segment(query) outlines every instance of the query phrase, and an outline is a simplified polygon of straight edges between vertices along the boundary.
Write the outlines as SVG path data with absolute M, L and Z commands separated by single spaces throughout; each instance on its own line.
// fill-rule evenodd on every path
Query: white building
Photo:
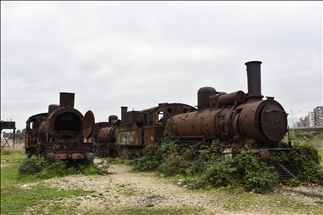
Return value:
M 314 112 L 308 112 L 308 127 L 313 127 L 314 125 Z
M 313 110 L 314 114 L 314 126 L 323 126 L 323 106 L 319 106 L 317 107 Z

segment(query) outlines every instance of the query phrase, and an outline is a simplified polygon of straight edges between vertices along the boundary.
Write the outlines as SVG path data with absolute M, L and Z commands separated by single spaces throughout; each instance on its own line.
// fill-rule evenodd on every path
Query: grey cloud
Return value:
M 18 122 L 17 128 L 22 129 L 25 121 L 30 115 L 46 111 L 49 104 L 59 103 L 59 91 L 75 92 L 75 106 L 83 113 L 89 109 L 93 110 L 97 120 L 103 121 L 111 114 L 120 115 L 120 106 L 126 105 L 137 110 L 155 106 L 160 102 L 179 102 L 196 105 L 197 90 L 203 86 L 211 86 L 220 91 L 232 92 L 238 90 L 247 91 L 246 71 L 244 63 L 251 60 L 262 60 L 262 95 L 274 96 L 285 108 L 288 113 L 293 108 L 295 119 L 305 113 L 322 104 L 322 2 L 109 2 L 87 2 L 1 2 L 1 54 L 2 58 L 1 71 L 1 116 L 4 120 L 12 118 Z

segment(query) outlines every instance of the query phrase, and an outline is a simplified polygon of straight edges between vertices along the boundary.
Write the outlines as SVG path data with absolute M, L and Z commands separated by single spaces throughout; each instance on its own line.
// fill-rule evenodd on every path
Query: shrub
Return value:
M 301 181 L 306 182 L 312 182 L 320 184 L 323 184 L 323 168 L 320 164 L 320 158 L 318 154 L 318 150 L 313 146 L 309 140 L 306 141 L 302 140 L 295 140 L 293 143 L 293 148 L 289 151 L 271 152 L 271 157 L 270 164 L 279 163 L 283 165 L 290 166 L 295 172 L 296 177 Z M 303 157 L 301 153 L 302 150 L 306 151 L 308 155 Z M 286 182 L 288 186 L 289 182 Z
M 44 158 L 45 157 L 39 156 L 34 156 L 34 155 L 30 158 L 26 158 L 22 163 L 19 168 L 19 176 L 22 177 L 28 175 L 33 175 L 37 178 L 47 179 L 54 177 L 61 177 L 65 175 L 69 175 L 77 173 L 81 173 L 85 175 L 102 174 L 107 173 L 107 164 L 103 165 L 102 169 L 99 165 L 93 163 L 81 165 L 71 166 L 69 165 L 68 161 L 59 160 L 49 161 Z
M 48 166 L 51 164 L 41 156 L 33 156 L 29 159 L 27 158 L 24 160 L 19 168 L 19 173 L 22 175 L 32 175 L 40 172 Z
M 278 176 L 273 167 L 268 167 L 261 159 L 257 150 L 243 149 L 240 154 L 235 155 L 233 158 L 224 159 L 219 153 L 218 143 L 213 143 L 210 147 L 206 147 L 199 150 L 188 148 L 181 148 L 173 142 L 152 146 L 148 146 L 144 151 L 144 156 L 134 160 L 130 163 L 138 170 L 145 171 L 155 171 L 166 176 L 176 176 L 174 175 L 190 176 L 194 178 L 184 180 L 183 184 L 190 188 L 196 189 L 198 188 L 209 189 L 211 186 L 216 188 L 229 186 L 234 187 L 238 187 L 242 186 L 247 191 L 251 191 L 259 193 L 263 193 L 271 191 L 278 185 Z
M 234 183 L 236 178 L 235 174 L 237 174 L 237 169 L 233 164 L 233 160 L 231 158 L 224 160 L 225 161 L 220 160 L 212 165 L 208 165 L 208 167 L 205 172 L 202 176 L 202 180 L 203 179 L 208 182 L 208 184 L 212 186 L 213 187 L 225 187 L 229 185 Z
M 142 157 L 130 161 L 130 165 L 133 165 L 135 170 L 146 171 L 154 171 L 158 169 L 163 169 L 161 166 L 169 156 L 169 155 L 173 153 L 173 154 L 177 152 L 179 148 L 179 146 L 173 142 L 169 142 L 171 143 L 163 143 L 159 145 L 149 145 L 144 149 Z
M 259 154 L 259 150 L 245 148 L 241 150 L 239 154 L 232 155 L 232 158 L 224 158 L 219 151 L 221 142 L 217 141 L 213 141 L 211 145 L 197 149 L 189 147 L 180 147 L 168 131 L 163 134 L 168 135 L 161 144 L 147 146 L 144 150 L 143 156 L 130 162 L 136 170 L 145 171 L 155 171 L 165 176 L 174 176 L 178 175 L 185 176 L 189 176 L 181 184 L 193 189 L 201 188 L 205 189 L 227 187 L 234 189 L 249 191 L 259 193 L 264 193 L 273 191 L 278 186 L 278 174 L 272 165 L 278 162 L 284 165 L 292 165 L 297 171 L 297 176 L 300 180 L 323 184 L 323 169 L 319 162 L 319 157 L 316 149 L 309 143 L 310 139 L 316 139 L 322 137 L 322 135 L 301 133 L 293 134 L 294 138 L 299 138 L 293 141 L 293 149 L 285 152 L 277 151 L 271 151 L 270 161 L 267 163 L 263 162 Z M 285 183 L 290 186 L 295 186 L 299 184 L 296 180 L 290 180 Z M 300 150 L 305 148 L 308 153 L 307 157 L 301 156 Z
M 243 179 L 239 182 L 244 185 L 246 191 L 253 191 L 257 193 L 262 193 L 266 192 L 273 191 L 276 187 L 278 183 L 278 175 L 273 167 L 269 166 L 264 162 L 262 161 L 258 150 L 254 150 L 246 148 L 242 149 L 240 154 L 236 155 L 233 162 L 236 167 L 237 165 L 237 178 Z

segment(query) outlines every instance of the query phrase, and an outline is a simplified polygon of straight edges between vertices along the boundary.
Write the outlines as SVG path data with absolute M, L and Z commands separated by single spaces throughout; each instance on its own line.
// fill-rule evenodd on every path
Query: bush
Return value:
M 171 143 L 165 143 L 158 145 L 149 145 L 144 149 L 143 154 L 144 156 L 141 157 L 133 160 L 128 164 L 133 165 L 135 170 L 146 171 L 154 171 L 158 169 L 162 170 L 163 168 L 161 165 L 166 162 L 165 161 L 172 153 L 174 154 L 179 150 L 179 146 L 173 142 L 169 142 Z
M 244 185 L 246 191 L 252 191 L 257 193 L 261 193 L 273 191 L 276 187 L 278 183 L 278 175 L 273 167 L 269 166 L 263 161 L 259 155 L 259 150 L 253 150 L 246 148 L 242 150 L 241 149 L 241 153 L 234 157 L 234 165 L 237 166 L 237 175 L 238 179 L 241 178 L 240 183 Z
M 69 165 L 68 161 L 59 160 L 49 161 L 44 158 L 45 157 L 39 156 L 34 156 L 34 155 L 30 158 L 26 158 L 22 163 L 19 168 L 19 176 L 22 177 L 28 175 L 33 175 L 37 178 L 47 179 L 54 177 L 61 177 L 65 175 L 70 175 L 74 174 L 79 173 L 86 175 L 101 174 L 107 173 L 107 169 L 108 165 L 106 164 L 101 168 L 97 165 L 93 163 L 81 165 L 71 166 Z
M 225 187 L 238 188 L 243 187 L 245 191 L 250 191 L 258 193 L 264 193 L 272 191 L 275 189 L 278 183 L 278 176 L 273 167 L 268 167 L 261 159 L 257 150 L 243 149 L 240 154 L 233 156 L 233 158 L 222 159 L 218 156 L 217 160 L 207 164 L 207 168 L 205 172 L 201 177 L 201 181 L 194 179 L 199 183 L 196 185 L 192 185 L 192 181 L 188 180 L 187 184 L 191 187 L 200 188 L 205 188 L 211 186 L 216 188 Z M 200 184 L 204 187 L 199 187 Z
M 234 189 L 249 191 L 259 193 L 271 192 L 277 187 L 279 178 L 273 164 L 280 163 L 283 165 L 290 165 L 297 170 L 297 176 L 300 180 L 305 181 L 323 184 L 323 169 L 319 162 L 319 158 L 317 150 L 308 142 L 313 139 L 319 139 L 323 136 L 322 134 L 304 133 L 293 134 L 293 138 L 298 138 L 293 141 L 293 149 L 285 152 L 277 151 L 271 151 L 270 161 L 266 163 L 262 161 L 259 155 L 259 150 L 254 150 L 246 148 L 241 150 L 240 154 L 236 154 L 231 158 L 224 159 L 219 152 L 219 148 L 220 142 L 214 141 L 210 146 L 197 149 L 189 147 L 179 147 L 176 141 L 169 131 L 165 131 L 163 135 L 168 135 L 161 144 L 147 146 L 144 150 L 143 156 L 130 162 L 136 170 L 145 171 L 154 171 L 165 176 L 174 176 L 179 175 L 188 177 L 181 184 L 193 189 L 201 188 L 205 189 L 227 187 Z M 286 185 L 295 186 L 300 184 L 295 180 L 286 181 Z M 306 158 L 300 154 L 300 150 L 305 148 L 309 154 Z M 288 142 L 285 137 L 286 145 Z
M 278 176 L 273 167 L 268 167 L 261 159 L 259 155 L 259 151 L 255 150 L 243 149 L 240 154 L 236 155 L 232 158 L 224 159 L 219 153 L 218 143 L 213 143 L 210 147 L 206 147 L 199 150 L 191 148 L 181 148 L 173 142 L 153 146 L 149 146 L 145 148 L 143 157 L 136 159 L 131 162 L 135 169 L 143 171 L 155 171 L 166 176 L 177 176 L 175 175 L 190 176 L 194 178 L 184 180 L 183 184 L 192 189 L 202 188 L 204 189 L 212 187 L 216 188 L 229 186 L 236 187 L 242 186 L 247 191 L 251 191 L 259 193 L 263 193 L 271 191 L 278 185 Z
M 32 175 L 40 172 L 48 166 L 51 164 L 41 156 L 33 156 L 29 159 L 27 158 L 24 160 L 19 168 L 19 173 L 22 175 Z
M 320 164 L 320 158 L 318 154 L 318 150 L 313 146 L 309 140 L 306 141 L 297 139 L 293 143 L 293 148 L 289 151 L 271 152 L 271 157 L 270 164 L 279 163 L 285 166 L 290 166 L 295 172 L 296 177 L 301 181 L 306 182 L 314 183 L 323 184 L 323 168 Z M 304 150 L 307 152 L 307 156 L 302 156 L 301 151 Z M 304 135 L 300 136 L 304 138 Z M 288 186 L 289 182 L 286 182 Z

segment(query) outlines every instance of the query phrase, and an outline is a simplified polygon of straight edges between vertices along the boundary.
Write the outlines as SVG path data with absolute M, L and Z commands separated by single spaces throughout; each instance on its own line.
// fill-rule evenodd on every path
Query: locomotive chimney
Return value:
M 127 113 L 127 108 L 129 107 L 122 106 L 121 109 L 121 120 L 123 123 L 125 116 L 124 117 L 125 113 Z
M 60 94 L 60 106 L 63 107 L 69 107 L 74 108 L 74 95 L 76 94 L 72 93 L 62 92 Z
M 248 92 L 248 97 L 247 97 L 249 102 L 260 100 L 264 97 L 261 94 L 261 70 L 260 66 L 262 62 L 258 61 L 249 61 L 251 62 L 246 62 L 245 64 L 247 68 L 247 72 Z

